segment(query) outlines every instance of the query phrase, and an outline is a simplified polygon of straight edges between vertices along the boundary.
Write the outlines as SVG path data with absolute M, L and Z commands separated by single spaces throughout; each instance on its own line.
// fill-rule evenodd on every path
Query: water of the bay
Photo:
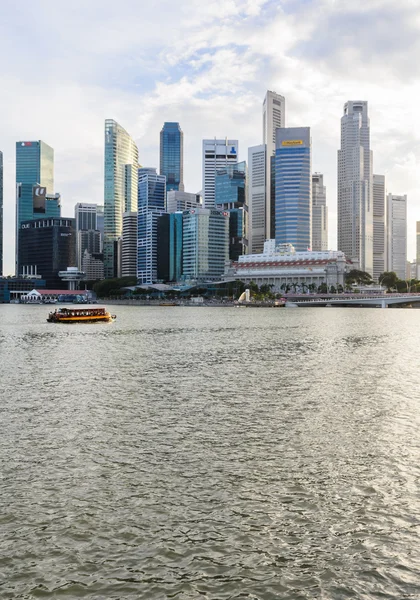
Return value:
M 118 317 L 114 324 L 47 324 L 48 306 L 0 305 L 0 598 L 137 599 L 217 600 L 390 599 L 420 599 L 420 310 L 320 308 L 273 309 L 112 306 Z

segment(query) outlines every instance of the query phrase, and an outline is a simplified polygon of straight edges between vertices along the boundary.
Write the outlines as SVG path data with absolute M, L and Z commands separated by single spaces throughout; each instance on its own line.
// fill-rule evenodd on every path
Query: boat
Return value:
M 112 315 L 104 308 L 84 308 L 60 308 L 50 313 L 46 321 L 52 323 L 60 323 L 101 322 L 110 322 L 116 320 L 116 315 Z

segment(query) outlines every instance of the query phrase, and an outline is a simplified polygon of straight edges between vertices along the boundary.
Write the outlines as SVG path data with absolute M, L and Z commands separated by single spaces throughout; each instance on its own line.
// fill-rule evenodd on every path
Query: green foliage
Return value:
M 103 298 L 116 295 L 124 295 L 124 291 L 120 293 L 120 289 L 123 287 L 133 286 L 136 285 L 137 281 L 135 277 L 123 277 L 119 278 L 107 279 L 99 281 L 94 284 L 93 289 L 99 298 Z
M 379 277 L 379 283 L 387 287 L 387 291 L 391 291 L 391 289 L 395 289 L 397 284 L 398 278 L 395 272 L 383 272 Z
M 354 269 L 347 273 L 345 277 L 346 283 L 350 285 L 354 283 L 364 285 L 368 285 L 372 283 L 372 278 L 370 274 L 366 272 Z

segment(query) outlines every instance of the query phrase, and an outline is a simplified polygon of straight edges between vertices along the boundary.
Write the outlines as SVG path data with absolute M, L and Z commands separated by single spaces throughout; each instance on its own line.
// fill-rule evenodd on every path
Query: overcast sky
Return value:
M 159 133 L 164 121 L 179 121 L 184 132 L 184 174 L 186 191 L 196 192 L 201 189 L 201 139 L 208 137 L 229 137 L 239 140 L 239 160 L 247 160 L 247 146 L 262 144 L 262 102 L 267 88 L 286 96 L 286 126 L 311 126 L 314 171 L 324 172 L 329 210 L 330 248 L 336 248 L 336 175 L 340 122 L 345 100 L 369 100 L 374 173 L 385 174 L 388 192 L 408 195 L 408 259 L 415 258 L 415 221 L 420 219 L 419 177 L 420 143 L 419 81 L 420 41 L 420 4 L 418 0 L 205 0 L 71 0 L 0 0 L 0 52 L 2 63 L 0 150 L 4 153 L 5 274 L 14 272 L 15 178 L 15 141 L 42 139 L 55 149 L 55 191 L 62 194 L 63 216 L 74 216 L 75 202 L 103 203 L 103 131 L 105 118 L 114 118 L 137 140 L 141 165 L 159 167 Z

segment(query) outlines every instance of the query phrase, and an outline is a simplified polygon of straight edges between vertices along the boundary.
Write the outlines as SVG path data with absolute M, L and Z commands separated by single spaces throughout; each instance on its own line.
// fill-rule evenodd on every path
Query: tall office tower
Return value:
M 228 165 L 216 172 L 215 188 L 215 209 L 229 212 L 229 259 L 234 261 L 238 260 L 239 256 L 246 253 L 248 249 L 247 228 L 246 182 L 247 174 L 246 161 L 234 164 Z
M 97 204 L 89 203 L 77 203 L 75 206 L 76 231 L 85 230 L 97 230 Z
M 137 212 L 127 212 L 123 214 L 122 252 L 122 276 L 125 277 L 132 276 L 137 277 L 137 236 L 138 216 Z
M 265 216 L 266 194 L 266 144 L 248 148 L 248 197 L 247 201 L 248 205 L 248 248 L 250 254 L 262 253 L 264 248 L 265 236 Z
M 118 246 L 121 242 L 124 212 L 137 212 L 138 180 L 138 150 L 134 141 L 126 131 L 115 121 L 108 118 L 105 122 L 105 170 L 104 193 L 104 268 L 105 278 L 115 277 L 120 271 Z
M 386 269 L 386 242 L 385 219 L 385 176 L 373 174 L 373 278 L 377 281 L 379 277 Z
M 189 210 L 195 208 L 201 208 L 201 198 L 199 194 L 190 193 L 179 191 L 168 191 L 167 194 L 166 206 L 166 210 L 168 213 L 172 213 L 180 211 Z
M 83 271 L 83 262 L 86 250 L 90 255 L 97 255 L 101 253 L 101 238 L 99 230 L 80 230 L 78 231 L 76 226 L 76 264 L 80 272 Z
M 354 267 L 373 275 L 373 192 L 372 153 L 370 149 L 370 124 L 368 116 L 368 101 L 349 101 L 344 106 L 344 114 L 341 120 L 341 147 L 338 151 L 338 213 L 337 217 L 338 233 L 338 249 L 344 252 L 347 258 L 353 262 Z
M 420 221 L 417 221 L 416 224 L 416 278 L 419 279 L 420 277 Z
M 58 274 L 61 271 L 65 271 L 67 267 L 75 265 L 75 219 L 47 217 L 49 218 L 32 219 L 22 222 L 20 228 L 19 261 L 23 277 L 39 276 L 46 281 L 46 289 L 62 289 L 62 281 Z
M 399 196 L 389 193 L 387 196 L 387 209 L 386 213 L 387 219 L 386 229 L 387 233 L 387 271 L 394 271 L 400 279 L 405 279 L 406 275 L 407 251 L 407 195 Z
M 326 203 L 326 188 L 323 183 L 323 174 L 319 173 L 314 173 L 312 176 L 312 244 L 311 249 L 314 251 L 328 251 L 328 209 Z
M 3 273 L 3 154 L 0 150 L 0 277 Z
M 283 128 L 277 129 L 276 140 L 275 175 L 275 236 L 276 244 L 292 244 L 297 251 L 307 251 L 312 245 L 312 217 L 311 166 L 311 140 L 309 126 L 299 128 Z
M 202 282 L 209 281 L 218 281 L 224 273 L 226 262 L 229 258 L 229 214 L 225 211 L 221 211 L 206 209 L 196 209 L 183 212 L 183 253 L 182 262 L 183 278 L 188 281 Z
M 139 284 L 150 284 L 157 281 L 157 238 L 158 220 L 161 215 L 165 214 L 166 186 L 166 177 L 163 175 L 157 175 L 156 169 L 144 168 L 139 168 L 138 173 L 138 227 L 137 250 L 137 277 Z
M 82 270 L 85 274 L 85 280 L 90 281 L 95 281 L 104 279 L 104 274 L 103 253 L 89 253 L 87 249 L 84 252 L 82 262 Z
M 97 214 L 96 218 L 97 224 L 97 230 L 100 231 L 101 237 L 101 252 L 103 251 L 104 229 L 104 205 L 97 205 Z
M 275 164 L 276 142 L 276 128 L 285 128 L 285 98 L 273 91 L 267 91 L 266 95 L 263 102 L 263 142 L 266 146 L 265 183 L 266 188 L 265 193 L 266 197 L 265 202 L 265 239 L 273 239 L 275 236 Z
M 238 155 L 238 140 L 218 139 L 211 139 L 203 140 L 203 185 L 202 189 L 203 193 L 204 208 L 209 209 L 214 208 L 215 204 L 215 179 L 217 170 L 229 164 L 236 163 Z
M 32 219 L 38 219 L 44 217 L 61 217 L 60 194 L 54 194 L 54 150 L 44 142 L 39 141 L 24 141 L 16 142 L 16 275 L 20 275 L 19 254 L 19 238 L 22 222 Z
M 158 280 L 166 282 L 181 282 L 182 270 L 183 222 L 183 211 L 164 214 L 158 218 L 157 237 L 158 243 L 157 258 Z
M 160 134 L 160 175 L 166 176 L 166 184 L 168 192 L 173 190 L 184 191 L 183 170 L 183 133 L 178 122 L 165 122 Z

